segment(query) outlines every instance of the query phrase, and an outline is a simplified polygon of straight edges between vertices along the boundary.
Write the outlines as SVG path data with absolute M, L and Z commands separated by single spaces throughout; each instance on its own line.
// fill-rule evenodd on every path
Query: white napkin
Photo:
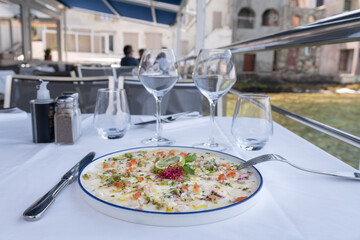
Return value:
M 11 108 L 9 109 L 0 109 L 0 121 L 9 121 L 25 119 L 28 117 L 28 114 L 24 111 L 18 108 Z
M 197 118 L 180 118 L 168 123 L 166 122 L 162 122 L 162 126 L 163 130 L 168 130 L 166 131 L 173 130 L 179 130 L 197 125 L 201 125 L 205 124 L 209 122 L 209 118 L 207 117 L 199 117 Z M 144 127 L 153 130 L 157 129 L 156 128 L 156 123 L 152 124 L 147 124 L 142 127 Z M 145 121 L 154 120 L 154 117 L 150 116 L 142 117 L 141 116 L 141 121 Z

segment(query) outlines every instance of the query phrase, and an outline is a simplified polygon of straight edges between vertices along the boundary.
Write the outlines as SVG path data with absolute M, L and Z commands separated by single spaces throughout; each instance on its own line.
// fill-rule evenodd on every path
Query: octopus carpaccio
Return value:
M 124 207 L 148 211 L 163 212 L 188 212 L 208 210 L 227 206 L 244 200 L 253 194 L 259 186 L 254 173 L 250 169 L 237 170 L 235 163 L 219 157 L 214 153 L 207 152 L 201 153 L 186 152 L 175 149 L 158 149 L 154 151 L 135 151 L 116 156 L 109 157 L 97 162 L 94 167 L 82 173 L 81 178 L 83 186 L 89 193 L 107 202 Z M 168 159 L 179 159 L 168 166 L 164 165 Z M 163 165 L 162 169 L 155 167 Z

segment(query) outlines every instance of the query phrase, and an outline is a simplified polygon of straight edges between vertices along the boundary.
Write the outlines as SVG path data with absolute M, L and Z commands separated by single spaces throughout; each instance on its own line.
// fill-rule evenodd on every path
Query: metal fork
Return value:
M 302 167 L 301 167 L 290 162 L 288 160 L 281 156 L 277 154 L 266 154 L 251 159 L 241 164 L 237 167 L 238 170 L 252 166 L 257 164 L 260 163 L 273 160 L 279 161 L 287 163 L 292 166 L 303 171 L 319 174 L 331 176 L 341 177 L 349 179 L 358 180 L 360 180 L 360 172 L 330 172 L 315 170 L 310 169 Z

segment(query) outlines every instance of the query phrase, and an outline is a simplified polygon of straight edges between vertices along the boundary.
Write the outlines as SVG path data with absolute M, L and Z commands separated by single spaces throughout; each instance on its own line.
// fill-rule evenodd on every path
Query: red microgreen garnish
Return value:
M 181 181 L 182 180 L 182 176 L 184 172 L 183 168 L 177 164 L 178 165 L 170 165 L 165 169 L 158 172 L 157 177 L 161 179 L 168 179 L 172 180 Z

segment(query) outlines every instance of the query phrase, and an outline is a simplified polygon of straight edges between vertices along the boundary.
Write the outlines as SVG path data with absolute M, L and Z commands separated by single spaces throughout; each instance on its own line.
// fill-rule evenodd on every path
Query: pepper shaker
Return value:
M 75 98 L 68 96 L 61 96 L 56 99 L 56 104 L 54 121 L 55 125 L 55 144 L 74 144 L 78 137 L 77 134 L 77 125 L 76 117 L 74 109 L 74 104 Z
M 77 124 L 77 136 L 80 137 L 82 133 L 81 122 L 82 124 L 81 111 L 79 105 L 79 93 L 75 92 L 62 92 L 63 96 L 70 96 L 74 98 L 74 106 L 75 116 Z

